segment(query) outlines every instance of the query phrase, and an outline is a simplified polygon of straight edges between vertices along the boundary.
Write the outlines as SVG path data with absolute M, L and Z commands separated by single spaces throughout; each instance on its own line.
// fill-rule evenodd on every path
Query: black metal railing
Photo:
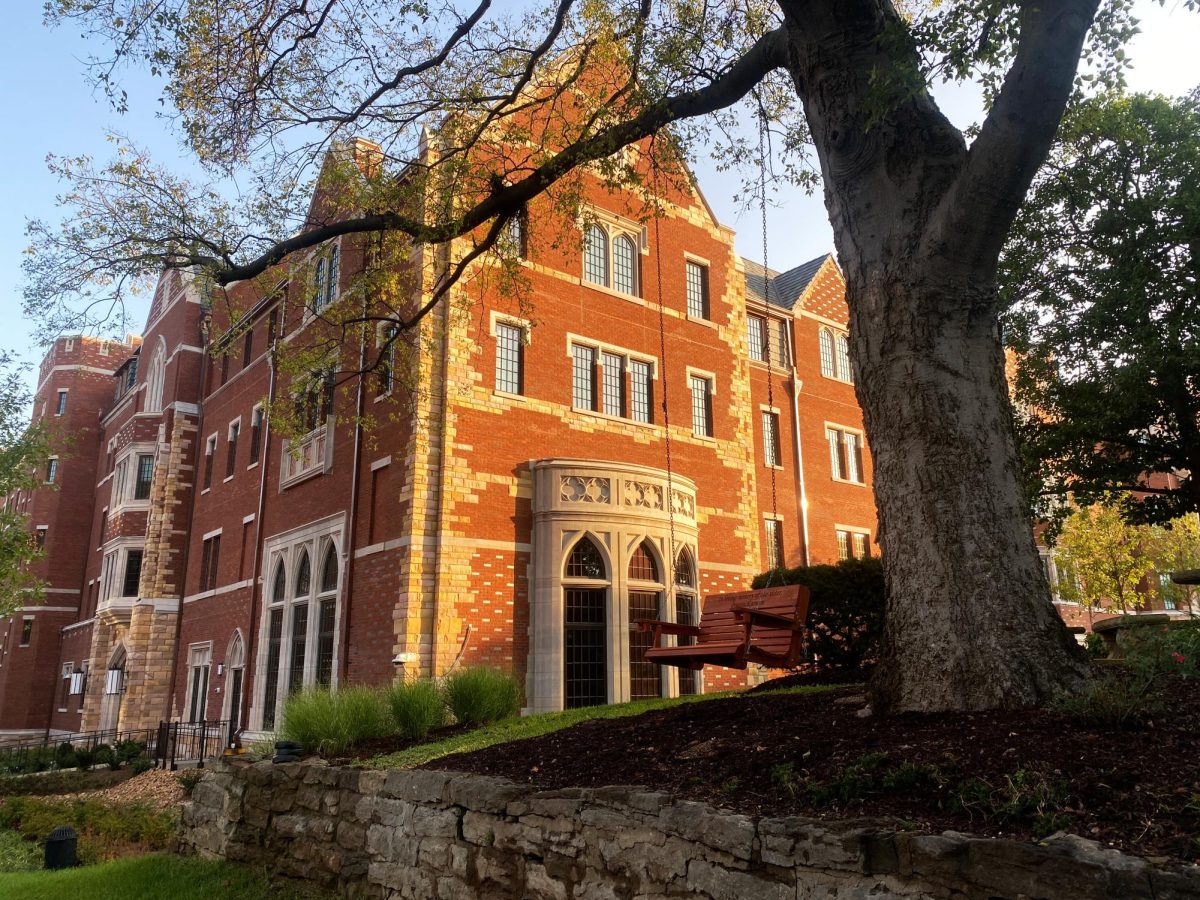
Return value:
M 74 767 L 78 764 L 77 751 L 96 752 L 105 745 L 125 763 L 142 756 L 152 760 L 157 767 L 173 770 L 181 763 L 193 763 L 202 768 L 206 760 L 220 756 L 235 736 L 230 722 L 215 720 L 195 723 L 175 722 L 161 722 L 157 728 L 141 729 L 111 729 L 46 735 L 7 742 L 0 746 L 0 774 L 27 773 Z
M 160 767 L 175 771 L 179 762 L 195 762 L 198 768 L 203 768 L 205 760 L 220 757 L 233 738 L 232 724 L 228 721 L 215 720 L 195 723 L 179 722 L 161 722 L 155 742 L 156 752 L 155 758 Z
M 10 742 L 0 746 L 0 773 L 25 773 L 72 767 L 76 764 L 74 757 L 78 750 L 93 753 L 106 746 L 115 753 L 119 747 L 140 744 L 138 752 L 125 751 L 130 759 L 140 756 L 153 756 L 158 729 L 113 729 L 44 735 L 37 738 Z

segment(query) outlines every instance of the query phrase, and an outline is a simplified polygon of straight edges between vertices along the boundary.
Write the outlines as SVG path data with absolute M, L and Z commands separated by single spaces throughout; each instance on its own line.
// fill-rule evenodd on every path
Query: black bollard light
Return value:
M 62 826 L 53 830 L 46 841 L 44 859 L 44 867 L 48 870 L 55 870 L 76 867 L 77 834 L 71 826 Z

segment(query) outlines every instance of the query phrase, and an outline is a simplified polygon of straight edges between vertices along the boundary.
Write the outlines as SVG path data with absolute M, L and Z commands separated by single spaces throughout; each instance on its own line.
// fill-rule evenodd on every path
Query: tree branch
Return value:
M 781 28 L 764 35 L 741 57 L 709 85 L 656 102 L 631 118 L 573 142 L 521 181 L 495 188 L 492 193 L 457 217 L 441 224 L 430 225 L 416 218 L 393 211 L 370 214 L 323 225 L 281 241 L 249 263 L 233 264 L 230 260 L 199 254 L 186 255 L 176 267 L 198 265 L 214 267 L 214 280 L 223 285 L 253 277 L 282 261 L 288 255 L 341 235 L 377 231 L 401 231 L 420 243 L 442 243 L 465 234 L 494 218 L 507 219 L 578 166 L 604 158 L 624 146 L 651 135 L 674 122 L 710 113 L 735 103 L 747 94 L 768 72 L 786 64 L 786 41 Z
M 1020 12 L 1020 37 L 1014 62 L 957 179 L 943 198 L 932 229 L 923 242 L 925 257 L 954 267 L 965 273 L 993 268 L 1015 216 L 1038 169 L 1047 156 L 1072 89 L 1083 42 L 1095 16 L 1100 0 L 1026 0 Z

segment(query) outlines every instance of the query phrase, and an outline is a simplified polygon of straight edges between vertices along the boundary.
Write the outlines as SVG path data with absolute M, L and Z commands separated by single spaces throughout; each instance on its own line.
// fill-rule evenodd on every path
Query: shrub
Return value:
M 82 748 L 75 750 L 76 763 L 76 767 L 83 771 L 89 771 L 95 763 L 95 754 L 93 750 Z
M 131 770 L 136 775 L 145 773 L 155 767 L 155 762 L 146 756 L 140 756 L 131 762 Z
M 882 564 L 878 559 L 849 559 L 834 565 L 819 565 L 782 570 L 760 575 L 754 579 L 753 588 L 761 588 L 769 584 L 800 584 L 808 587 L 810 594 L 808 619 L 809 629 L 807 652 L 819 668 L 860 670 L 876 661 L 883 628 L 885 594 Z
M 447 711 L 441 690 L 430 680 L 422 679 L 393 685 L 384 692 L 397 732 L 406 739 L 415 741 L 423 739 L 432 729 L 446 725 Z
M 166 849 L 171 842 L 174 832 L 174 821 L 170 814 L 158 811 L 142 804 L 122 804 L 93 800 L 62 801 L 31 797 L 10 797 L 0 807 L 0 827 L 14 829 L 29 840 L 43 840 L 56 827 L 66 824 L 72 825 L 81 836 L 81 856 L 85 841 L 99 848 L 101 857 L 105 848 L 134 844 L 149 850 Z
M 205 773 L 197 769 L 182 771 L 176 775 L 176 780 L 180 785 L 187 796 L 191 796 L 195 788 L 199 783 Z
M 114 754 L 120 763 L 130 763 L 142 756 L 145 750 L 146 743 L 132 740 L 125 740 L 117 744 L 114 748 Z
M 333 691 L 323 688 L 307 688 L 289 697 L 284 706 L 280 737 L 299 743 L 307 749 L 326 755 L 341 755 L 353 744 L 368 738 L 384 736 L 392 732 L 391 718 L 382 695 L 378 690 L 363 686 L 352 686 Z
M 56 768 L 61 769 L 68 769 L 77 767 L 77 756 L 73 745 L 68 742 L 63 742 L 58 747 L 55 754 L 55 760 Z
M 1062 699 L 1058 705 L 1062 711 L 1083 724 L 1113 728 L 1131 727 L 1162 711 L 1167 702 L 1166 679 L 1171 676 L 1196 677 L 1200 672 L 1200 623 L 1184 622 L 1165 627 L 1156 624 L 1136 625 L 1122 629 L 1118 642 L 1124 655 L 1117 669 L 1098 675 L 1082 694 Z
M 1108 649 L 1105 641 L 1102 636 L 1094 632 L 1088 632 L 1085 638 L 1085 650 L 1089 658 L 1093 660 L 1097 660 L 1106 658 L 1108 654 Z
M 488 667 L 475 667 L 455 671 L 447 676 L 444 683 L 446 702 L 458 723 L 466 725 L 482 725 L 519 714 L 522 700 L 520 686 L 512 675 Z

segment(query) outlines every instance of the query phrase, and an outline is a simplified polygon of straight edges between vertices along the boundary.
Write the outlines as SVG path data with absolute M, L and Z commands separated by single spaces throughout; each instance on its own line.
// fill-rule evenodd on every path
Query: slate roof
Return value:
M 769 269 L 754 261 L 744 258 L 746 290 L 749 295 L 761 300 L 767 300 L 767 283 L 770 283 L 770 304 L 789 310 L 793 308 L 823 264 L 831 255 L 827 253 L 782 273 Z

